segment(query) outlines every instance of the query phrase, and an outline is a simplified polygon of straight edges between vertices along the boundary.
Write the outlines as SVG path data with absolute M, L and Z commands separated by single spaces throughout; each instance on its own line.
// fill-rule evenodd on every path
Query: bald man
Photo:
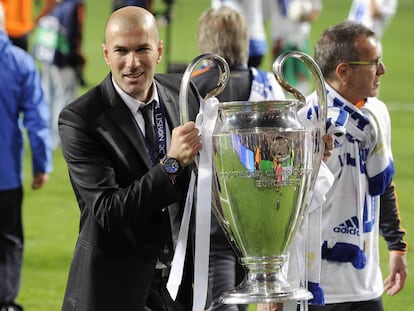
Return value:
M 110 16 L 105 28 L 105 40 L 102 46 L 104 58 L 110 69 L 109 73 L 100 84 L 64 108 L 59 117 L 59 131 L 72 185 L 80 210 L 80 228 L 69 275 L 62 311 L 93 311 L 135 311 L 190 310 L 192 302 L 192 263 L 189 257 L 186 263 L 183 280 L 176 300 L 172 301 L 166 289 L 166 282 L 174 249 L 173 244 L 182 211 L 189 180 L 190 167 L 194 157 L 201 148 L 201 141 L 193 121 L 180 126 L 178 102 L 181 77 L 173 74 L 155 74 L 156 66 L 160 63 L 163 53 L 163 43 L 159 36 L 154 16 L 143 8 L 129 6 L 116 11 Z M 198 108 L 198 96 L 192 85 L 189 94 L 189 118 L 194 121 Z M 147 108 L 152 109 L 146 118 Z

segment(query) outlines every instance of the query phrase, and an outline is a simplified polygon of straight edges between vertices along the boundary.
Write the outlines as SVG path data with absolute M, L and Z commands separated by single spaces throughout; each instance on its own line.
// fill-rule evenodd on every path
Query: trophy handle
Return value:
M 230 75 L 230 70 L 228 64 L 223 57 L 215 54 L 207 53 L 206 54 L 202 54 L 195 58 L 187 67 L 183 75 L 180 89 L 179 98 L 180 121 L 182 125 L 183 124 L 189 121 L 188 110 L 188 88 L 191 77 L 193 72 L 202 61 L 209 60 L 215 61 L 218 65 L 219 70 L 220 72 L 219 79 L 215 88 L 214 88 L 207 93 L 204 99 L 219 95 L 224 89 L 229 79 Z
M 299 91 L 294 88 L 284 79 L 283 70 L 283 66 L 286 60 L 291 57 L 295 58 L 303 62 L 310 72 L 314 82 L 314 86 L 318 97 L 318 101 L 317 126 L 316 124 L 317 132 L 317 140 L 314 152 L 318 154 L 314 159 L 312 168 L 315 172 L 311 181 L 311 189 L 313 189 L 316 179 L 317 172 L 319 171 L 320 161 L 322 159 L 324 151 L 324 144 L 322 141 L 322 136 L 326 134 L 327 104 L 327 93 L 322 72 L 316 62 L 309 56 L 303 52 L 295 51 L 289 51 L 280 55 L 273 64 L 273 71 L 279 84 L 288 92 L 292 94 L 299 102 L 298 109 L 302 108 L 306 103 L 306 99 Z

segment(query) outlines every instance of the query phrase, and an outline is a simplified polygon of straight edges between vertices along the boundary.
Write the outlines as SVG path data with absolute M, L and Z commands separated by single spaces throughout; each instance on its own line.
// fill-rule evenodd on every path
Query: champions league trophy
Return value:
M 313 59 L 301 52 L 287 52 L 276 59 L 272 69 L 280 85 L 296 99 L 282 100 L 219 102 L 217 117 L 212 138 L 214 162 L 212 172 L 218 176 L 213 178 L 213 190 L 218 192 L 219 199 L 213 210 L 228 235 L 247 273 L 244 281 L 236 288 L 222 295 L 220 301 L 225 304 L 240 304 L 280 302 L 291 300 L 309 300 L 313 296 L 307 289 L 290 285 L 282 268 L 287 260 L 286 252 L 293 236 L 300 223 L 310 197 L 323 155 L 324 146 L 322 139 L 325 129 L 327 108 L 325 87 L 322 74 Z M 311 73 L 319 101 L 317 119 L 312 126 L 305 127 L 299 119 L 297 113 L 305 104 L 305 97 L 285 81 L 282 72 L 283 65 L 290 56 L 304 62 Z M 205 96 L 211 97 L 221 93 L 225 86 L 230 73 L 225 59 L 213 54 L 204 54 L 193 60 L 184 74 L 180 96 L 180 111 L 182 124 L 188 120 L 186 101 L 187 87 L 192 72 L 201 61 L 215 61 L 220 69 L 218 86 Z

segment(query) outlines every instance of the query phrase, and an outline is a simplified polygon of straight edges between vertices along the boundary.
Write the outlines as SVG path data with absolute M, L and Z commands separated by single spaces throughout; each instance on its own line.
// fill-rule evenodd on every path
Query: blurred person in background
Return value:
M 348 20 L 354 22 L 363 24 L 374 31 L 379 39 L 381 40 L 386 30 L 394 16 L 397 10 L 398 4 L 398 0 L 353 0 L 348 16 Z
M 60 140 L 58 132 L 58 116 L 64 106 L 73 101 L 78 95 L 80 86 L 85 86 L 84 74 L 85 58 L 82 49 L 84 19 L 85 13 L 85 5 L 83 0 L 59 0 L 50 13 L 40 18 L 34 33 L 34 41 L 33 54 L 36 60 L 40 62 L 41 79 L 46 101 L 49 105 L 51 114 L 52 148 L 55 149 L 60 146 Z
M 33 19 L 33 14 L 34 8 L 33 6 L 34 0 L 0 0 L 3 5 L 6 17 L 5 28 L 8 35 L 12 42 L 16 45 L 27 51 L 28 49 L 29 35 L 34 28 L 40 18 L 50 12 L 58 1 L 59 0 L 43 0 L 41 1 L 43 5 L 40 10 L 39 13 L 35 19 Z
M 52 169 L 52 157 L 49 124 L 49 113 L 47 104 L 44 99 L 40 83 L 40 77 L 32 57 L 25 51 L 11 43 L 5 31 L 5 20 L 4 12 L 0 2 L 0 81 L 4 81 L 0 86 L 0 143 L 3 149 L 0 155 L 0 274 L 0 311 L 23 311 L 22 307 L 17 304 L 15 300 L 19 293 L 24 241 L 22 220 L 23 180 L 24 128 L 26 129 L 31 151 L 33 177 L 31 185 L 34 190 L 42 188 L 48 179 L 48 175 Z
M 270 1 L 274 1 L 281 2 L 283 6 L 287 0 L 257 0 L 253 1 L 249 0 L 212 0 L 211 4 L 214 9 L 226 6 L 236 10 L 243 15 L 247 23 L 249 39 L 248 57 L 248 67 L 260 67 L 268 49 L 267 44 L 266 37 L 265 22 L 269 16 L 269 12 L 268 10 Z
M 273 0 L 270 7 L 269 11 L 272 17 L 270 22 L 272 43 L 272 55 L 274 59 L 286 51 L 300 51 L 309 55 L 311 53 L 310 44 L 311 26 L 318 18 L 322 10 L 322 0 L 287 0 L 287 7 L 285 11 L 280 4 Z M 307 95 L 311 91 L 310 78 L 310 74 L 305 64 L 298 60 L 293 58 L 286 61 L 283 68 L 284 75 L 289 84 L 298 90 L 303 94 Z

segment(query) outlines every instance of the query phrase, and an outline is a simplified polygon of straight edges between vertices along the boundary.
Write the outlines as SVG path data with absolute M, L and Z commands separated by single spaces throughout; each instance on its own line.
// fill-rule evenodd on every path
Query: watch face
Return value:
M 180 166 L 178 161 L 175 159 L 171 158 L 167 158 L 163 163 L 164 168 L 167 173 L 172 174 L 176 174 L 179 170 Z

